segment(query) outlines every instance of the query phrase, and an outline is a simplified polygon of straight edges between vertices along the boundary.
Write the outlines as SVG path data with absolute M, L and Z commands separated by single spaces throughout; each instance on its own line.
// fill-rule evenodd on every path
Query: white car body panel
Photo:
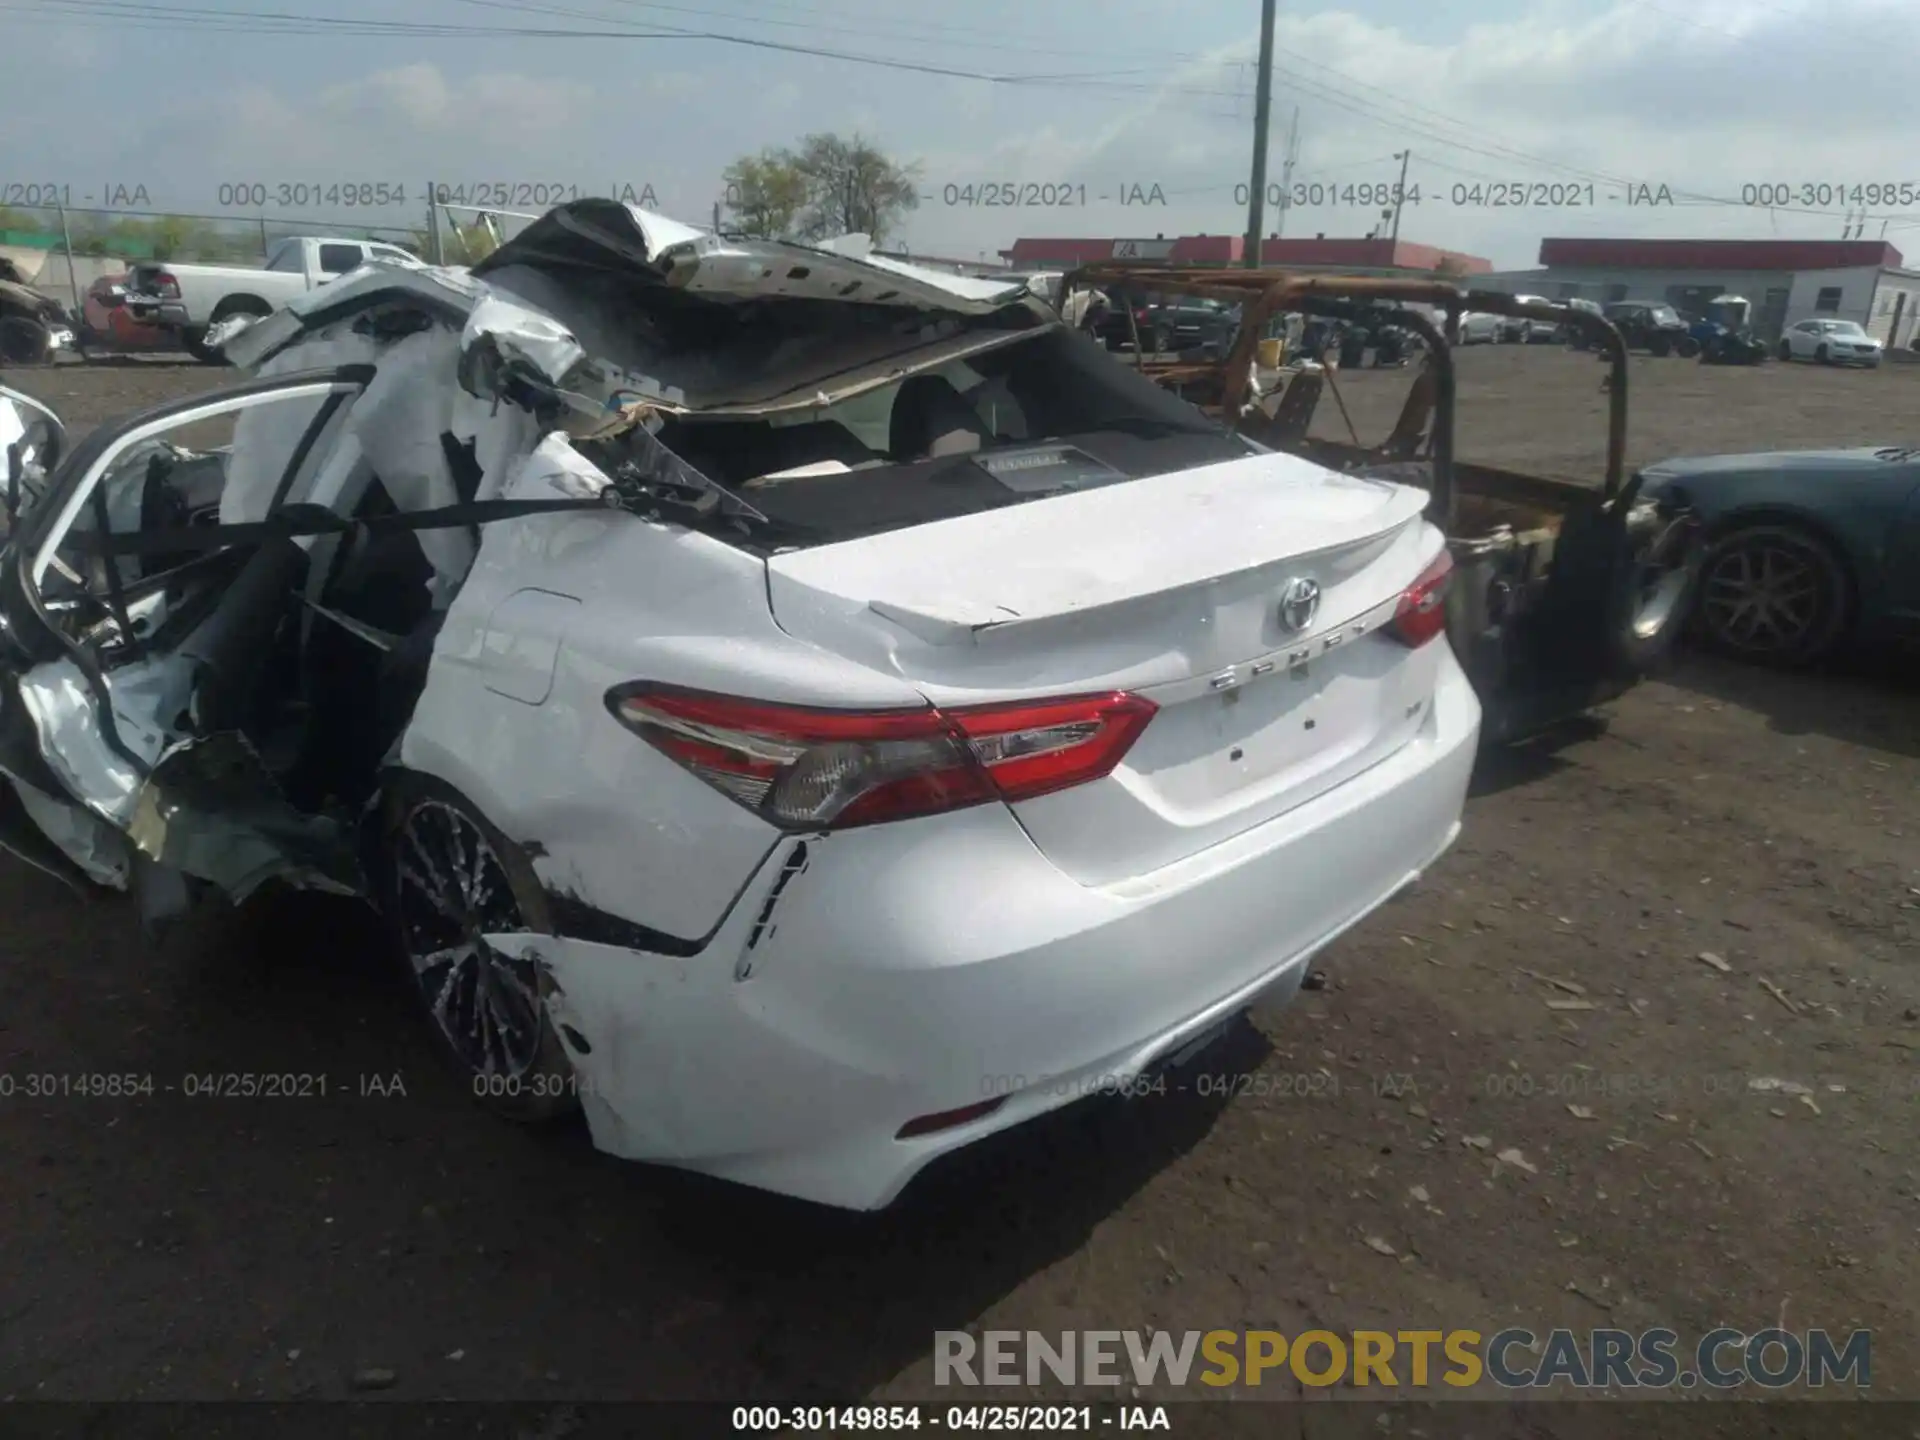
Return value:
M 1494 343 L 1500 338 L 1503 321 L 1502 317 L 1488 312 L 1466 312 L 1459 318 L 1458 343 L 1464 345 L 1476 343 Z
M 543 958 L 555 983 L 554 1015 L 592 1048 L 569 1044 L 595 1146 L 616 1156 L 663 1161 L 837 1206 L 881 1209 L 933 1158 L 1080 1098 L 1109 1091 L 1245 1006 L 1290 998 L 1314 953 L 1420 876 L 1456 835 L 1478 730 L 1479 704 L 1448 651 L 1432 712 L 1418 737 L 1366 775 L 1270 824 L 1129 886 L 1082 887 L 1048 864 L 1005 811 L 987 806 L 938 819 L 807 839 L 801 866 L 789 867 L 797 841 L 775 851 L 698 958 L 539 936 L 495 935 L 490 944 Z M 1008 1096 L 998 1111 L 958 1128 L 907 1140 L 893 1138 L 903 1118 L 957 1109 L 992 1095 Z

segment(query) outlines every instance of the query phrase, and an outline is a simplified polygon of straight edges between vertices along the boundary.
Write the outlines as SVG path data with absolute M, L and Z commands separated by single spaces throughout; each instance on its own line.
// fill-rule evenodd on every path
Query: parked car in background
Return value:
M 834 1205 L 878 1209 L 935 1158 L 1105 1088 L 1164 1087 L 1254 1004 L 1289 1000 L 1318 949 L 1415 882 L 1458 836 L 1482 710 L 1445 633 L 1452 558 L 1425 490 L 1260 447 L 1085 343 L 1029 290 L 786 242 L 724 239 L 605 199 L 556 209 L 469 270 L 368 267 L 224 341 L 245 382 L 93 429 L 37 491 L 3 558 L 0 781 L 17 791 L 6 833 L 74 882 L 135 891 L 150 924 L 181 916 L 199 890 L 239 898 L 272 880 L 368 900 L 387 921 L 397 969 L 470 1095 L 504 1117 L 533 1123 L 581 1111 L 596 1147 Z M 229 448 L 181 448 L 225 420 Z
M 163 348 L 178 342 L 173 334 L 155 320 L 140 320 L 126 304 L 127 286 L 131 275 L 124 273 L 99 277 L 88 288 L 83 301 L 82 345 L 91 348 L 96 346 L 119 351 L 143 351 Z
M 1590 348 L 1590 342 L 1581 329 L 1572 325 L 1562 325 L 1558 332 L 1559 337 L 1573 349 L 1582 350 Z M 1560 302 L 1569 309 L 1604 317 L 1604 309 L 1598 302 L 1580 298 L 1570 298 Z
M 1239 308 L 1228 303 L 1210 298 L 1182 297 L 1161 307 L 1156 317 L 1156 326 L 1167 331 L 1172 351 L 1183 352 L 1210 347 L 1222 347 L 1230 342 L 1238 326 Z
M 1674 354 L 1691 359 L 1700 353 L 1700 343 L 1691 336 L 1688 324 L 1673 306 L 1664 302 L 1628 300 L 1605 305 L 1603 314 L 1619 331 L 1629 350 L 1644 350 L 1659 358 Z
M 1109 306 L 1096 331 L 1097 336 L 1111 349 L 1133 349 L 1137 334 L 1139 346 L 1148 353 L 1165 353 L 1173 347 L 1171 331 L 1161 320 L 1161 305 L 1158 297 L 1137 291 L 1114 290 L 1109 292 Z
M 11 259 L 0 257 L 0 363 L 15 365 L 38 365 L 51 363 L 57 353 L 72 346 L 75 336 L 73 321 L 60 301 L 34 288 Z
M 263 317 L 296 296 L 370 263 L 416 266 L 422 263 L 410 252 L 398 246 L 353 239 L 291 236 L 276 243 L 262 268 L 165 262 L 142 263 L 132 268 L 125 301 L 135 321 L 158 324 L 176 336 L 182 347 L 204 361 L 215 362 L 220 358 L 203 343 L 209 327 L 236 316 Z
M 1558 338 L 1559 328 L 1554 322 L 1520 317 L 1503 317 L 1501 324 L 1501 339 L 1508 343 L 1552 343 Z M 1557 303 L 1543 297 L 1534 295 L 1517 295 L 1515 299 L 1529 303 L 1547 305 Z
M 1830 655 L 1850 640 L 1920 639 L 1920 445 L 1676 458 L 1644 467 L 1642 496 L 1694 507 L 1708 543 L 1690 619 L 1704 642 L 1726 654 L 1775 665 L 1803 665 Z
M 1765 363 L 1769 354 L 1767 345 L 1752 333 L 1752 304 L 1744 297 L 1732 294 L 1720 294 L 1709 301 L 1702 316 L 1689 317 L 1690 333 L 1701 346 L 1700 358 L 1702 364 L 1752 365 Z
M 1881 363 L 1884 347 L 1882 342 L 1871 337 L 1856 321 L 1810 318 L 1788 327 L 1778 344 L 1776 353 L 1782 361 L 1809 360 L 1824 364 L 1876 367 Z
M 1496 343 L 1503 339 L 1504 320 L 1495 314 L 1468 311 L 1460 315 L 1457 344 Z

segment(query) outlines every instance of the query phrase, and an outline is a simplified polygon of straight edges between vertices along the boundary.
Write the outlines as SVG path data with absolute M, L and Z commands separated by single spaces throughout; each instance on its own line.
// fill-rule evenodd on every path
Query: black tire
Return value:
M 1665 335 L 1655 335 L 1649 342 L 1648 348 L 1653 356 L 1660 358 L 1664 358 L 1669 355 L 1671 348 L 1671 343 Z
M 0 317 L 0 364 L 16 366 L 37 366 L 51 363 L 51 331 L 42 321 L 16 314 Z
M 221 355 L 207 346 L 204 338 L 207 332 L 207 327 L 194 326 L 183 329 L 180 334 L 182 348 L 194 359 L 204 364 L 219 365 L 227 363 Z
M 1791 363 L 1794 357 L 1792 351 L 1790 342 L 1783 338 L 1778 343 L 1776 350 L 1777 358 L 1784 363 Z
M 1694 618 L 1701 638 L 1713 649 L 1736 658 L 1787 668 L 1809 665 L 1832 653 L 1846 635 L 1853 609 L 1852 581 L 1846 564 L 1830 542 L 1803 527 L 1787 523 L 1759 522 L 1741 525 L 1715 538 L 1704 559 Z
M 560 1120 L 579 1108 L 571 1064 L 544 1004 L 552 984 L 543 968 L 495 954 L 476 938 L 481 934 L 523 931 L 552 934 L 549 905 L 527 857 L 452 787 L 429 777 L 407 774 L 391 783 L 382 798 L 382 907 L 409 987 L 418 999 L 436 1046 L 480 1103 L 495 1113 L 521 1124 L 540 1125 Z M 456 881 L 433 864 L 437 857 L 461 873 Z M 437 966 L 428 957 L 453 956 Z
M 1158 356 L 1167 354 L 1172 347 L 1171 336 L 1167 331 L 1156 328 L 1153 332 L 1150 344 L 1152 354 Z
M 1683 359 L 1692 359 L 1702 354 L 1702 347 L 1699 341 L 1690 336 L 1685 336 L 1677 340 L 1676 347 L 1679 357 Z
M 1823 343 L 1817 347 L 1814 357 L 1816 363 L 1823 365 L 1830 364 L 1830 352 L 1827 345 Z

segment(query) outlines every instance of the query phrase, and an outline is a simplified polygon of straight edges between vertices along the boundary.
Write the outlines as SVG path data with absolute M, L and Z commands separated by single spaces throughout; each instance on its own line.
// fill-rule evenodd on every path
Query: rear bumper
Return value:
M 595 1145 L 613 1155 L 675 1164 L 844 1208 L 881 1209 L 933 1158 L 1128 1078 L 1258 998 L 1289 999 L 1313 953 L 1419 876 L 1456 836 L 1481 721 L 1473 690 L 1448 652 L 1423 729 L 1400 751 L 1343 786 L 1266 824 L 1144 877 L 1107 887 L 1081 886 L 1050 864 L 1004 807 L 982 807 L 935 819 L 782 844 L 702 954 L 679 958 L 551 937 L 490 936 L 499 949 L 538 951 L 558 990 L 550 1005 L 574 1060 Z M 970 1123 L 905 1141 L 895 1137 L 906 1121 L 999 1098 L 999 1109 Z
M 129 295 L 123 307 L 135 322 L 142 325 L 156 325 L 171 329 L 185 328 L 191 323 L 188 309 L 182 302 Z

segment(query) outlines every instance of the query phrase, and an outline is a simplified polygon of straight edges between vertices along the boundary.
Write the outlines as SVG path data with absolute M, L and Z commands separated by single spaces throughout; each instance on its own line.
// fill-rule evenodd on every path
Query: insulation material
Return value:
M 241 413 L 236 421 L 226 487 L 221 498 L 220 522 L 224 524 L 255 523 L 265 518 L 281 476 L 325 398 L 309 398 L 253 407 Z M 260 379 L 346 365 L 376 363 L 380 347 L 375 339 L 343 328 L 333 333 L 323 332 L 263 363 L 256 373 Z
M 142 777 L 131 764 L 106 744 L 100 729 L 96 702 L 84 676 L 72 662 L 64 659 L 37 667 L 19 678 L 19 693 L 40 737 L 42 753 L 53 772 L 71 793 L 108 821 L 124 825 L 131 814 Z
M 332 818 L 302 814 L 289 805 L 258 755 L 242 735 L 229 732 L 178 742 L 162 755 L 138 794 L 127 823 L 127 837 L 158 864 L 209 881 L 240 903 L 269 879 L 278 879 L 296 887 L 347 896 L 366 894 L 366 883 L 349 833 Z
M 468 393 L 455 383 L 463 338 L 437 325 L 384 344 L 371 335 L 342 326 L 297 342 L 260 366 L 262 378 L 359 363 L 376 366 L 375 378 L 351 407 L 332 453 L 348 455 L 378 478 L 398 508 L 409 511 L 451 506 L 464 498 L 491 499 L 513 459 L 533 448 L 540 424 L 522 409 Z M 285 468 L 322 401 L 302 401 L 255 408 L 240 416 L 235 439 L 235 455 L 222 505 L 223 524 L 262 519 Z M 419 531 L 420 544 L 436 574 L 435 608 L 442 608 L 473 561 L 472 535 L 457 527 Z M 496 305 L 495 320 L 511 329 L 515 339 L 550 356 L 558 355 L 560 327 L 513 305 Z M 440 438 L 450 432 L 458 444 L 470 444 L 484 480 L 475 496 L 460 495 Z M 318 498 L 331 498 L 346 477 L 328 470 L 324 486 L 297 486 L 288 499 L 298 500 L 309 487 Z
M 450 506 L 461 501 L 439 437 L 451 429 L 458 389 L 453 383 L 460 341 L 449 331 L 438 328 L 406 336 L 379 357 L 377 375 L 354 406 L 348 423 L 372 469 L 400 511 L 413 511 Z M 418 532 L 418 540 L 436 575 L 435 608 L 443 608 L 473 560 L 474 544 L 472 536 L 462 529 L 437 528 Z M 423 375 L 439 377 L 441 383 L 421 383 Z

